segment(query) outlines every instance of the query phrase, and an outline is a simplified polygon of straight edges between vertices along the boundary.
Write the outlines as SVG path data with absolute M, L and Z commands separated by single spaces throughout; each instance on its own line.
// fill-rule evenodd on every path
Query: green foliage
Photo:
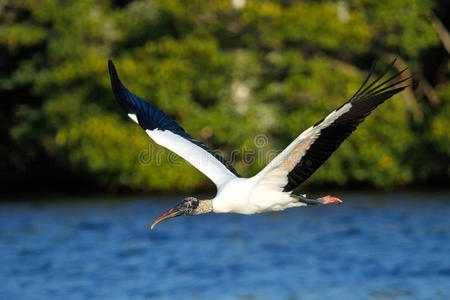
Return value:
M 380 57 L 379 70 L 388 63 L 393 54 L 400 57 L 399 67 L 407 65 L 427 83 L 428 91 L 421 87 L 396 96 L 376 110 L 307 183 L 313 185 L 350 186 L 364 184 L 383 188 L 449 178 L 450 136 L 450 89 L 448 57 L 443 51 L 439 36 L 429 19 L 432 9 L 439 9 L 438 1 L 415 0 L 349 1 L 243 1 L 244 7 L 232 6 L 237 1 L 162 1 L 87 1 L 24 0 L 1 2 L 0 7 L 0 88 L 4 110 L 0 133 L 12 146 L 0 146 L 0 153 L 9 163 L 0 166 L 3 179 L 14 170 L 31 168 L 41 156 L 49 157 L 49 163 L 93 177 L 101 187 L 112 189 L 127 187 L 136 190 L 197 190 L 212 185 L 203 175 L 184 161 L 150 141 L 143 131 L 128 119 L 113 100 L 107 72 L 107 58 L 113 59 L 124 82 L 131 90 L 159 107 L 175 119 L 195 137 L 224 154 L 244 176 L 251 176 L 265 165 L 276 150 L 281 150 L 302 131 L 348 99 L 358 89 L 374 57 Z M 269 144 L 255 145 L 255 137 L 263 132 Z M 430 88 L 435 98 L 429 98 Z

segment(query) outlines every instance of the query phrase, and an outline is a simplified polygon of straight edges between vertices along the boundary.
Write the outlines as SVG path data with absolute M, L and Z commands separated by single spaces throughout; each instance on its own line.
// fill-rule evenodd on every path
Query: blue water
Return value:
M 338 194 L 345 201 L 344 205 L 292 209 L 282 212 L 251 216 L 229 215 L 204 215 L 193 217 L 181 217 L 159 224 L 153 232 L 148 229 L 151 221 L 175 202 L 141 198 L 118 201 L 96 198 L 69 202 L 64 199 L 45 203 L 0 204 L 0 299 L 340 299 L 450 299 L 450 193 L 430 193 L 418 194 L 401 193 L 372 195 L 365 193 Z

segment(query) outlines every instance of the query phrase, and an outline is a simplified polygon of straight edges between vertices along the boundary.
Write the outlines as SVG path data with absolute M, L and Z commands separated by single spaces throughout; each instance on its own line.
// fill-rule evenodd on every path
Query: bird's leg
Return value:
M 336 204 L 340 204 L 344 202 L 338 198 L 328 195 L 317 199 L 320 203 L 318 205 Z
M 335 204 L 339 204 L 343 202 L 343 201 L 335 197 L 330 196 L 328 195 L 317 199 L 311 198 L 307 198 L 305 194 L 301 195 L 291 195 L 294 196 L 300 202 L 310 205 L 320 205 Z

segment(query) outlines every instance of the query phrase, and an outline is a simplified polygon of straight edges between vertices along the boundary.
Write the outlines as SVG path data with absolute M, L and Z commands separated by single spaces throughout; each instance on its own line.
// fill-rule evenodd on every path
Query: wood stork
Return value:
M 184 198 L 181 202 L 158 217 L 151 226 L 152 230 L 160 221 L 183 215 L 191 216 L 206 213 L 228 213 L 251 214 L 283 210 L 287 208 L 312 205 L 340 204 L 341 200 L 335 197 L 327 196 L 316 199 L 292 193 L 294 189 L 312 175 L 356 128 L 372 110 L 395 94 L 405 89 L 408 85 L 398 86 L 409 78 L 396 81 L 406 69 L 399 72 L 382 82 L 378 83 L 394 65 L 395 59 L 385 71 L 369 84 L 369 80 L 373 71 L 373 67 L 356 93 L 340 107 L 302 133 L 262 170 L 252 178 L 242 178 L 225 159 L 185 132 L 183 128 L 163 112 L 143 99 L 133 94 L 123 85 L 111 60 L 109 60 L 109 70 L 112 88 L 115 98 L 131 119 L 140 125 L 154 141 L 182 157 L 212 180 L 216 185 L 218 194 L 212 199 L 200 200 L 193 197 Z

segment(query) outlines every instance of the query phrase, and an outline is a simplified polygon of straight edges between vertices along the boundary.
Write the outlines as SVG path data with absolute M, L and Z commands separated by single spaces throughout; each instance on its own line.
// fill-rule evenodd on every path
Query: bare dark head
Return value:
M 167 219 L 168 219 L 180 216 L 192 216 L 204 213 L 212 212 L 212 204 L 211 200 L 200 200 L 194 197 L 187 197 L 178 204 L 172 208 L 165 212 L 156 219 L 151 226 L 151 230 L 159 223 Z

